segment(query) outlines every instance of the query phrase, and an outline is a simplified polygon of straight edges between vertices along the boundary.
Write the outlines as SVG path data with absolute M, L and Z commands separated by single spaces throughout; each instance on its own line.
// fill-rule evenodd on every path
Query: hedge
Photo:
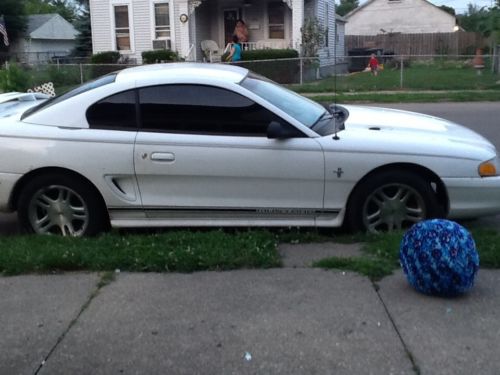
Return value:
M 107 52 L 103 52 L 92 55 L 91 59 L 91 63 L 94 64 L 117 64 L 120 58 L 120 53 L 117 51 L 105 51 Z
M 264 49 L 262 50 L 252 50 L 248 51 L 244 50 L 242 53 L 242 61 L 265 60 L 299 58 L 298 51 L 291 49 Z
M 162 49 L 157 50 L 151 50 L 142 52 L 142 58 L 144 64 L 150 64 L 167 61 L 180 61 L 178 53 L 170 50 Z

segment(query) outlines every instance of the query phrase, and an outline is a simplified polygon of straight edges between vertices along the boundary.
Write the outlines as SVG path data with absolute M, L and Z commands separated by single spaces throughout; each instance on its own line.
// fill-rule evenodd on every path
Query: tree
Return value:
M 76 39 L 76 44 L 75 48 L 72 53 L 74 56 L 83 57 L 90 56 L 92 53 L 92 41 L 91 26 L 90 13 L 89 0 L 75 0 L 78 4 L 78 14 L 75 23 L 75 27 L 79 33 Z
M 22 1 L 16 0 L 0 0 L 0 15 L 3 15 L 8 36 L 10 43 L 14 40 L 18 38 L 26 28 L 27 24 L 27 20 L 24 5 Z M 0 51 L 5 51 L 9 48 L 3 44 L 0 38 Z
M 26 6 L 26 10 L 27 14 L 36 14 L 57 13 L 67 20 L 68 22 L 72 23 L 76 20 L 78 13 L 78 9 L 74 2 L 69 0 L 24 0 Z
M 302 35 L 302 55 L 305 57 L 316 57 L 318 53 L 318 49 L 320 48 L 324 41 L 325 34 L 325 30 L 316 18 L 307 18 L 304 23 L 304 25 L 301 29 Z
M 25 5 L 26 13 L 30 15 L 35 14 L 39 14 L 54 13 L 55 11 L 54 7 L 44 0 L 25 0 Z
M 458 16 L 458 20 L 461 27 L 467 31 L 474 32 L 482 32 L 483 26 L 485 21 L 488 17 L 488 10 L 483 7 L 479 7 L 476 5 L 469 3 L 466 13 Z
M 75 22 L 75 27 L 79 33 L 76 38 L 76 44 L 72 54 L 75 56 L 82 57 L 90 56 L 92 53 L 92 37 L 91 30 L 90 13 L 88 9 L 82 8 Z
M 438 8 L 440 8 L 446 12 L 454 16 L 456 15 L 455 9 L 451 7 L 444 5 L 442 5 Z
M 359 6 L 359 1 L 357 0 L 340 0 L 340 2 L 338 6 L 336 6 L 336 13 L 341 16 L 343 16 L 355 9 Z
M 59 14 L 69 22 L 72 23 L 75 21 L 78 15 L 78 10 L 76 6 L 72 1 L 68 0 L 50 0 L 49 2 L 55 9 L 57 14 L 58 13 Z
M 487 19 L 485 23 L 485 35 L 489 36 L 491 35 L 494 41 L 498 43 L 500 42 L 500 5 L 490 9 L 490 12 Z
M 492 36 L 494 40 L 499 41 L 500 39 L 500 7 L 496 6 L 491 8 L 479 7 L 472 4 L 468 4 L 468 11 L 463 15 L 459 15 L 459 24 L 467 31 L 477 32 L 482 34 L 483 36 L 488 37 Z

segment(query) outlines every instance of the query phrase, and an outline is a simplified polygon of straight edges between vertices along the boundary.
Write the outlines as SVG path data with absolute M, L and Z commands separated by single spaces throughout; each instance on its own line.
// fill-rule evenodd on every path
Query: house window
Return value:
M 283 2 L 272 2 L 268 4 L 268 23 L 269 31 L 268 29 L 270 39 L 285 39 L 285 8 Z
M 131 50 L 130 37 L 129 14 L 128 5 L 121 5 L 119 6 L 114 6 L 115 24 L 116 45 L 116 49 L 120 51 L 123 50 Z
M 161 39 L 170 38 L 170 30 L 169 7 L 169 3 L 156 3 L 154 5 L 155 27 L 155 39 Z

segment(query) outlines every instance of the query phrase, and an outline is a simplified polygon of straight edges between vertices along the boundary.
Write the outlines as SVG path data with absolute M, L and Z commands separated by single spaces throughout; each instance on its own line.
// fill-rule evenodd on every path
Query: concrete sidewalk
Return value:
M 375 285 L 366 278 L 352 273 L 308 268 L 310 257 L 322 257 L 338 250 L 335 246 L 307 249 L 291 246 L 282 250 L 286 264 L 294 268 L 184 274 L 144 274 L 116 273 L 116 279 L 104 287 L 98 287 L 99 274 L 69 273 L 62 275 L 35 275 L 0 278 L 0 374 L 326 374 L 418 374 L 499 374 L 500 338 L 500 271 L 480 270 L 473 290 L 466 296 L 455 299 L 443 299 L 424 296 L 412 291 L 400 271 Z M 337 251 L 351 256 L 357 249 L 349 247 Z

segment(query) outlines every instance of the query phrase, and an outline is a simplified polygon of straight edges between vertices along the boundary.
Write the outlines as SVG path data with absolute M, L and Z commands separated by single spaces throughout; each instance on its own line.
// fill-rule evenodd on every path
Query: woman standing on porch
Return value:
M 245 23 L 241 18 L 236 21 L 236 25 L 234 31 L 234 35 L 236 35 L 240 43 L 244 43 L 248 42 L 248 37 L 249 33 L 247 27 Z

